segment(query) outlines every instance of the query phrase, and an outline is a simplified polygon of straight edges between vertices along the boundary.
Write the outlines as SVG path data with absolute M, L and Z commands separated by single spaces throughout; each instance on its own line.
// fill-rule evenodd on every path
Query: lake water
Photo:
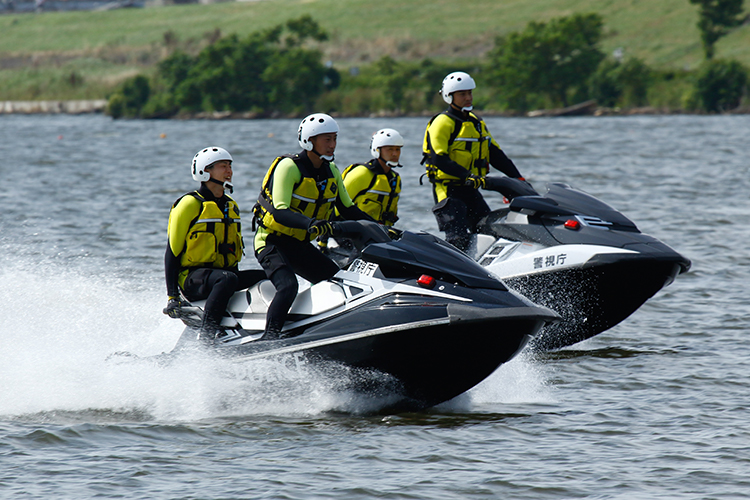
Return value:
M 693 267 L 620 325 L 588 341 L 551 354 L 523 353 L 470 392 L 437 408 L 417 414 L 373 415 L 310 367 L 281 362 L 228 367 L 215 361 L 189 360 L 167 368 L 105 361 L 114 350 L 149 355 L 172 349 L 182 325 L 160 313 L 166 302 L 163 263 L 169 207 L 179 195 L 194 188 L 188 165 L 197 149 L 214 144 L 227 148 L 235 158 L 235 198 L 248 215 L 268 165 L 277 154 L 295 152 L 297 120 L 239 121 L 114 121 L 102 116 L 0 116 L 3 160 L 0 166 L 0 441 L 0 498 L 192 498 L 365 499 L 750 498 L 750 223 L 750 116 L 651 116 L 549 119 L 487 118 L 488 127 L 521 171 L 540 190 L 546 182 L 563 181 L 598 197 L 627 214 L 642 229 L 692 259 Z M 418 185 L 424 118 L 382 119 L 341 119 L 337 164 L 368 160 L 369 134 L 387 125 L 405 136 L 401 228 L 437 232 L 429 187 Z M 259 267 L 250 254 L 241 268 Z

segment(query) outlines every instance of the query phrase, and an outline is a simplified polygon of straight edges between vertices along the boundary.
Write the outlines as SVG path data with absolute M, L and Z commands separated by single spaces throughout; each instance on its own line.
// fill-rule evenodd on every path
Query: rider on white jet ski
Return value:
M 488 130 L 483 120 L 473 113 L 473 98 L 472 91 L 476 86 L 471 76 L 463 72 L 454 72 L 444 78 L 440 92 L 445 102 L 449 104 L 448 110 L 433 117 L 428 124 L 423 143 L 423 151 L 426 174 L 432 184 L 435 204 L 433 211 L 440 230 L 445 232 L 447 241 L 462 250 L 468 249 L 471 234 L 476 232 L 476 226 L 480 219 L 491 212 L 478 188 L 486 188 L 499 191 L 508 197 L 519 194 L 538 194 L 525 181 L 515 165 L 500 148 Z M 490 164 L 510 178 L 488 178 L 487 174 Z

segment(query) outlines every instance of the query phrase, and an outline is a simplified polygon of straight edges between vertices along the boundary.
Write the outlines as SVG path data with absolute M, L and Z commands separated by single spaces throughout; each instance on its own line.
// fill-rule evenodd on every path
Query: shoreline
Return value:
M 97 99 L 95 100 L 51 100 L 29 101 L 0 101 L 0 115 L 9 114 L 80 114 L 103 113 L 106 108 L 108 100 L 102 99 Z
M 536 118 L 540 117 L 601 116 L 666 115 L 678 115 L 685 114 L 710 116 L 710 113 L 677 109 L 648 107 L 650 106 L 623 109 L 599 107 L 592 100 L 565 108 L 536 110 L 525 113 L 499 112 L 478 110 L 479 115 L 487 117 L 521 117 Z M 29 101 L 0 101 L 0 115 L 65 114 L 72 115 L 104 113 L 108 102 L 105 98 L 91 100 L 51 100 Z M 157 119 L 174 119 L 178 120 L 193 119 L 213 120 L 236 119 L 300 118 L 304 115 L 289 115 L 273 114 L 266 116 L 251 112 L 225 112 L 204 112 L 189 114 L 180 114 L 167 118 L 153 118 Z M 382 112 L 359 115 L 344 115 L 332 112 L 331 117 L 393 117 L 431 117 L 436 113 L 425 111 L 418 113 Z M 721 115 L 750 114 L 750 107 L 747 106 L 716 114 Z

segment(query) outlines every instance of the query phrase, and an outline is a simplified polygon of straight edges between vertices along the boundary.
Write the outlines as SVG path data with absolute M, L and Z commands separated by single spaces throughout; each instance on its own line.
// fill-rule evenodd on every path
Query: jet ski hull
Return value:
M 475 258 L 508 286 L 536 303 L 550 308 L 561 316 L 561 321 L 546 326 L 531 343 L 533 348 L 543 350 L 559 349 L 592 337 L 616 325 L 628 317 L 680 274 L 689 271 L 691 261 L 655 238 L 640 232 L 632 222 L 619 212 L 593 197 L 562 184 L 549 184 L 546 196 L 523 196 L 513 199 L 509 207 L 491 213 L 480 225 L 474 252 Z
M 592 263 L 589 267 L 573 268 L 545 273 L 533 274 L 503 279 L 507 285 L 537 303 L 555 310 L 562 318 L 559 322 L 547 325 L 531 342 L 531 347 L 538 350 L 550 350 L 557 349 L 583 341 L 609 329 L 626 319 L 665 286 L 673 281 L 682 270 L 681 264 L 673 260 L 659 260 L 638 255 L 626 259 L 619 255 L 615 261 Z
M 545 324 L 557 318 L 551 311 L 539 308 L 535 314 L 526 307 L 495 309 L 478 309 L 458 304 L 423 304 L 388 305 L 380 308 L 379 314 L 364 314 L 369 328 L 349 334 L 335 324 L 294 337 L 275 341 L 254 342 L 232 348 L 222 348 L 223 354 L 241 362 L 300 353 L 312 363 L 331 362 L 372 373 L 374 378 L 359 378 L 355 389 L 365 393 L 382 393 L 383 385 L 371 383 L 385 375 L 397 382 L 387 410 L 419 410 L 450 400 L 474 387 L 504 363 L 512 359 Z M 378 326 L 377 317 L 390 319 Z M 345 323 L 351 325 L 348 318 Z
M 418 410 L 447 401 L 472 388 L 517 354 L 544 325 L 560 318 L 557 314 L 510 290 L 489 272 L 463 253 L 432 235 L 403 232 L 394 240 L 378 225 L 370 223 L 385 234 L 383 241 L 371 242 L 363 247 L 360 257 L 329 280 L 313 284 L 303 282 L 278 339 L 264 338 L 265 316 L 276 292 L 270 281 L 262 280 L 245 290 L 236 292 L 229 302 L 219 335 L 206 347 L 229 362 L 250 363 L 256 360 L 300 355 L 311 362 L 311 368 L 326 370 L 331 362 L 353 371 L 351 379 L 339 381 L 366 395 L 387 396 L 387 403 L 380 410 Z M 199 346 L 201 302 L 194 302 L 182 318 L 188 327 L 172 352 L 161 358 L 167 360 Z

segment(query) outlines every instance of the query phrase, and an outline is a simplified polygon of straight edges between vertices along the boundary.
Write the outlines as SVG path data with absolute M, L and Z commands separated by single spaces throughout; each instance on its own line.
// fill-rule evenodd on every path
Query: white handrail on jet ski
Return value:
M 280 340 L 262 340 L 266 312 L 275 292 L 273 285 L 260 274 L 258 283 L 233 295 L 222 323 L 225 330 L 212 347 L 217 353 L 235 360 L 247 361 L 299 352 L 312 361 L 333 361 L 353 368 L 384 373 L 398 380 L 400 388 L 392 408 L 421 409 L 449 400 L 468 390 L 486 378 L 502 364 L 513 358 L 543 326 L 558 319 L 557 314 L 507 289 L 502 282 L 463 253 L 436 237 L 426 233 L 401 232 L 393 241 L 382 225 L 363 221 L 346 221 L 339 224 L 361 249 L 359 257 L 331 279 L 301 289 L 292 306 Z M 184 309 L 186 329 L 172 352 L 161 358 L 177 356 L 185 349 L 196 345 L 203 301 Z
M 508 206 L 494 211 L 481 221 L 468 254 L 510 287 L 538 304 L 546 306 L 560 314 L 562 321 L 547 326 L 531 343 L 534 348 L 546 350 L 568 346 L 603 332 L 625 319 L 662 288 L 670 284 L 678 274 L 688 272 L 691 261 L 655 238 L 640 232 L 634 223 L 617 210 L 588 194 L 561 183 L 549 183 L 545 195 L 528 194 L 528 185 L 514 179 L 506 179 L 500 191 L 511 200 Z

